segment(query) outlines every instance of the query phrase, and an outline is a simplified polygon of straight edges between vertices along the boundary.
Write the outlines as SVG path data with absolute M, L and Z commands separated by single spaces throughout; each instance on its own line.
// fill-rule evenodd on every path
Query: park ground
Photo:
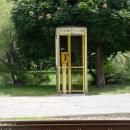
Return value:
M 20 96 L 22 97 L 14 96 L 6 96 L 0 97 L 0 119 L 3 120 L 7 119 L 22 120 L 44 120 L 69 119 L 104 119 L 102 120 L 109 119 L 130 119 L 130 94 L 121 94 L 93 95 L 86 95 L 88 96 L 81 94 L 70 94 L 72 95 L 48 96 Z
M 130 85 L 108 85 L 104 87 L 100 88 L 95 88 L 97 87 L 89 85 L 87 90 L 89 90 L 87 95 L 79 94 L 77 94 L 57 95 L 56 90 L 56 86 L 54 82 L 50 82 L 50 84 L 38 85 L 21 85 L 19 86 L 7 84 L 0 84 L 0 120 L 72 120 L 70 119 L 78 120 L 82 119 L 86 120 L 93 119 L 101 119 L 105 120 L 110 119 L 112 120 L 117 119 L 124 119 L 122 120 L 130 119 Z
M 89 85 L 88 88 L 88 94 L 86 95 L 80 94 L 62 95 L 62 93 L 59 97 L 56 92 L 56 88 L 55 79 L 53 75 L 50 79 L 53 79 L 49 82 L 41 85 L 18 85 L 4 84 L 0 83 L 0 120 L 68 120 L 72 119 L 76 120 L 81 119 L 87 120 L 92 119 L 104 119 L 102 120 L 109 119 L 130 119 L 130 106 L 129 102 L 130 98 L 130 85 L 125 84 L 119 85 L 120 84 L 112 85 L 111 84 L 101 88 L 96 88 L 95 86 Z

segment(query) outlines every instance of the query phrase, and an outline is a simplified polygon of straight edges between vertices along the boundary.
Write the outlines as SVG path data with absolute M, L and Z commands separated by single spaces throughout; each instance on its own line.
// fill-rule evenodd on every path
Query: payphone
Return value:
M 56 49 L 56 69 L 57 75 L 56 77 L 57 81 L 56 86 L 57 84 L 57 92 L 60 93 L 67 94 L 65 93 L 79 92 L 86 93 L 88 92 L 87 77 L 87 29 L 84 27 L 58 27 L 56 30 L 56 45 L 55 43 Z

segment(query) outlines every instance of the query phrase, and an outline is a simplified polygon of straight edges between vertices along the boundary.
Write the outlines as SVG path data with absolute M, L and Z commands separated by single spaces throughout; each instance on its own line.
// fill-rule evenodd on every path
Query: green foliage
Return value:
M 0 22 L 0 76 L 1 78 L 0 83 L 3 82 L 4 82 L 4 83 L 9 81 L 10 80 L 11 80 L 9 73 L 11 69 L 10 70 L 11 66 L 9 68 L 9 65 L 7 63 L 7 58 L 5 53 L 7 52 L 10 44 L 10 42 L 13 38 L 14 40 L 14 27 L 12 22 L 11 21 L 11 15 L 12 3 L 11 1 L 1 0 L 0 1 L 0 19 L 1 17 Z
M 88 78 L 88 85 L 91 86 L 93 84 L 94 78 L 90 73 L 87 74 Z
M 21 72 L 23 71 L 19 72 L 19 76 L 18 76 L 20 80 L 24 82 L 24 84 L 29 85 L 38 85 L 45 84 L 49 83 L 50 80 L 48 75 L 45 75 L 44 73 L 36 71 L 26 72 Z
M 13 25 L 12 25 L 10 17 L 11 17 L 11 12 L 10 12 L 12 7 L 12 3 L 10 2 L 5 1 L 7 0 L 0 0 L 0 19 L 1 17 L 0 22 L 0 54 L 1 56 L 7 47 L 10 39 L 10 32 L 12 31 Z
M 111 60 L 106 60 L 104 64 L 104 70 L 106 74 L 114 74 L 116 71 L 116 67 L 112 62 Z
M 114 56 L 108 59 L 104 66 L 104 69 L 107 76 L 108 74 L 111 80 L 115 81 L 115 83 L 120 83 L 120 84 L 124 83 L 122 84 L 126 83 L 124 84 L 130 83 L 130 57 L 129 53 L 124 53 L 118 52 L 117 55 Z
M 44 59 L 40 61 L 40 65 L 41 64 L 43 69 L 46 70 L 55 70 L 55 58 L 51 57 Z
M 52 12 L 52 10 L 50 7 L 52 3 L 51 4 L 51 0 L 49 3 L 44 1 L 38 1 L 40 2 L 35 1 L 27 0 L 29 1 L 24 0 L 20 0 L 16 2 L 12 12 L 13 14 L 13 19 L 15 23 L 16 31 L 18 35 L 19 43 L 18 45 L 20 49 L 21 56 L 25 58 L 26 60 L 26 64 L 30 65 L 28 64 L 32 61 L 33 61 L 38 64 L 38 59 L 43 59 L 50 56 L 54 55 L 54 49 L 53 51 L 54 45 L 54 38 L 52 38 L 52 36 L 54 37 L 54 30 L 53 33 L 51 28 L 50 31 L 48 25 L 47 27 L 47 22 L 51 22 L 51 16 L 50 12 Z
M 74 25 L 85 26 L 88 28 L 89 52 L 95 52 L 95 48 L 97 43 L 102 44 L 104 53 L 104 56 L 108 57 L 107 56 L 118 51 L 125 51 L 130 49 L 128 45 L 129 45 L 130 35 L 129 26 L 130 28 L 130 5 L 129 0 L 76 0 L 72 1 L 68 0 L 56 0 L 58 1 L 50 0 L 45 0 L 47 1 L 41 0 L 37 1 L 38 0 L 18 0 L 14 2 L 12 14 L 13 21 L 14 21 L 17 34 L 19 40 L 19 44 L 20 52 L 22 56 L 26 61 L 28 66 L 31 61 L 38 63 L 38 59 L 44 59 L 48 57 L 54 57 L 54 41 L 55 29 L 57 26 Z

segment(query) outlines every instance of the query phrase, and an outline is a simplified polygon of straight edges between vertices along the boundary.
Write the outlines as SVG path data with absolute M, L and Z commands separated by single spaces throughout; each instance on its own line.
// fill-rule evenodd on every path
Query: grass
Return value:
M 28 85 L 22 86 L 6 85 L 0 85 L 0 96 L 43 96 L 56 95 L 56 86 L 54 85 Z M 113 85 L 111 86 L 107 86 L 103 88 L 97 88 L 93 86 L 89 86 L 89 91 L 88 95 L 98 95 L 113 94 L 117 94 L 130 93 L 130 85 Z
M 124 85 L 126 84 L 118 85 L 120 84 L 116 85 L 108 85 L 102 88 L 98 88 L 91 86 L 89 89 L 89 95 L 97 95 L 112 94 L 119 94 L 130 93 L 130 85 Z
M 22 86 L 6 85 L 0 85 L 0 96 L 42 96 L 51 95 L 55 95 L 56 93 L 56 87 L 53 85 L 46 85 L 48 86 L 44 85 L 36 85 L 38 86 L 34 85 L 28 85 Z

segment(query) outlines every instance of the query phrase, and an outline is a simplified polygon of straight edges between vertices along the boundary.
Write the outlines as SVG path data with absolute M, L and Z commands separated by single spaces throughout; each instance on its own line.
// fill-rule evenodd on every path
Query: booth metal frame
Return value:
M 78 92 L 86 94 L 88 93 L 88 89 L 87 72 L 87 28 L 85 27 L 60 27 L 56 28 L 55 42 L 55 46 L 56 62 L 56 80 L 57 92 L 59 93 L 63 92 L 65 94 L 67 93 Z M 71 54 L 70 57 L 70 62 L 69 60 L 68 66 L 66 66 L 65 65 L 65 69 L 62 69 L 66 72 L 65 73 L 67 72 L 65 71 L 66 67 L 68 70 L 69 79 L 68 80 L 68 89 L 67 91 L 65 87 L 64 89 L 64 87 L 66 84 L 63 78 L 63 85 L 64 83 L 62 90 L 61 89 L 61 80 L 60 80 L 62 75 L 61 74 L 61 68 L 62 68 L 60 64 L 61 64 L 60 61 L 61 57 L 60 52 L 60 36 L 67 36 L 68 48 L 68 52 L 71 53 L 71 36 L 81 36 L 82 38 L 82 64 L 83 62 L 82 66 L 71 66 Z M 73 68 L 82 68 L 83 70 L 83 86 L 82 90 L 72 90 L 71 87 L 71 69 Z M 66 76 L 65 74 L 64 77 Z

